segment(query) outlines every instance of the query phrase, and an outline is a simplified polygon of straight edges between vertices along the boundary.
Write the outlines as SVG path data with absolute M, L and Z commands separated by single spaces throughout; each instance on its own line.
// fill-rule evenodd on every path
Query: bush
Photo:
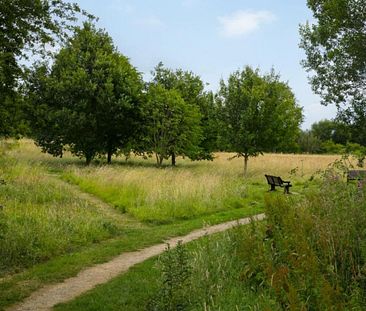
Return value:
M 365 189 L 359 189 L 354 185 L 348 185 L 341 181 L 341 177 L 334 172 L 328 172 L 319 192 L 308 194 L 305 200 L 298 204 L 294 204 L 290 198 L 267 196 L 266 203 L 267 227 L 265 231 L 256 230 L 256 234 L 251 237 L 251 250 L 242 245 L 242 259 L 244 266 L 242 273 L 243 280 L 257 291 L 267 289 L 271 291 L 274 298 L 284 309 L 309 309 L 314 310 L 353 309 L 362 309 L 366 302 L 366 236 L 366 231 L 364 225 L 366 221 L 366 212 Z

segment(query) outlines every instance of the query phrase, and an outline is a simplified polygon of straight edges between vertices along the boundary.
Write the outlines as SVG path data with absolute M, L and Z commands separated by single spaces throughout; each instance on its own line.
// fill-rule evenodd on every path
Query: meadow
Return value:
M 248 177 L 243 179 L 243 159 L 228 160 L 233 154 L 217 153 L 213 162 L 192 162 L 187 159 L 177 158 L 177 167 L 165 166 L 161 169 L 155 166 L 154 160 L 132 156 L 127 160 L 119 158 L 110 165 L 105 165 L 105 159 L 99 159 L 86 167 L 82 161 L 67 154 L 62 158 L 54 158 L 41 152 L 30 139 L 8 143 L 2 145 L 0 176 L 7 183 L 0 186 L 0 203 L 3 207 L 0 212 L 0 308 L 18 301 L 45 284 L 55 282 L 74 275 L 84 267 L 107 260 L 124 251 L 133 250 L 160 242 L 170 236 L 185 234 L 196 228 L 259 213 L 264 209 L 264 194 L 269 190 L 263 174 L 268 173 L 290 179 L 294 186 L 292 190 L 294 201 L 300 200 L 306 191 L 317 188 L 317 181 L 308 181 L 319 170 L 325 169 L 329 164 L 337 160 L 340 156 L 268 154 L 250 159 Z
M 366 189 L 359 189 L 356 184 L 347 184 L 339 180 L 334 180 L 333 171 L 331 176 L 325 176 L 320 191 L 310 191 L 301 202 L 275 193 L 266 194 L 265 205 L 266 221 L 262 223 L 253 223 L 248 226 L 238 226 L 226 232 L 204 238 L 173 250 L 169 249 L 162 255 L 137 265 L 124 274 L 68 303 L 58 305 L 55 309 L 60 311 L 93 310 L 145 310 L 149 311 L 188 310 L 244 310 L 365 310 L 366 269 L 365 235 L 364 224 L 366 220 Z

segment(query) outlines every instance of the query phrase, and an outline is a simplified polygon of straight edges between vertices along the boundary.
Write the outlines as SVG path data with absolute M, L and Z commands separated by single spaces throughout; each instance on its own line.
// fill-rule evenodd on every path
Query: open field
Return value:
M 242 177 L 243 159 L 228 160 L 233 154 L 218 153 L 213 162 L 193 162 L 178 157 L 178 166 L 174 168 L 167 166 L 156 168 L 153 158 L 146 160 L 133 156 L 128 161 L 117 159 L 109 166 L 105 166 L 103 158 L 87 168 L 82 161 L 67 154 L 61 160 L 44 154 L 29 140 L 20 140 L 1 157 L 0 177 L 6 180 L 6 185 L 0 185 L 0 202 L 4 207 L 0 212 L 0 270 L 0 308 L 20 300 L 31 292 L 45 284 L 58 281 L 74 275 L 84 267 L 108 260 L 122 252 L 134 250 L 160 242 L 168 237 L 185 234 L 208 223 L 213 224 L 261 212 L 264 204 L 263 196 L 267 189 L 264 173 L 279 175 L 285 179 L 290 179 L 294 185 L 292 191 L 301 194 L 308 188 L 317 188 L 316 183 L 307 181 L 317 170 L 326 168 L 328 164 L 336 160 L 338 156 L 320 156 L 269 154 L 249 160 L 248 179 Z M 295 195 L 294 200 L 303 196 Z

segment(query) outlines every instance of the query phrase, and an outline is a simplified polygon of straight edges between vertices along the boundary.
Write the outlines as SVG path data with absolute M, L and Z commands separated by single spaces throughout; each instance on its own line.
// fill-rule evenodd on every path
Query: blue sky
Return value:
M 260 68 L 263 73 L 273 68 L 280 73 L 282 80 L 287 81 L 293 90 L 300 105 L 304 107 L 305 120 L 302 126 L 304 129 L 309 128 L 312 123 L 325 118 L 335 117 L 336 108 L 331 106 L 325 107 L 321 105 L 318 97 L 314 95 L 308 83 L 307 74 L 300 64 L 305 55 L 298 45 L 300 40 L 298 30 L 299 24 L 311 19 L 311 12 L 306 6 L 306 0 L 258 0 L 254 1 L 240 0 L 108 0 L 76 0 L 82 8 L 99 17 L 98 26 L 105 29 L 111 36 L 119 51 L 130 58 L 131 62 L 144 76 L 147 81 L 151 72 L 160 60 L 168 67 L 190 70 L 199 75 L 208 84 L 207 88 L 216 91 L 221 78 L 226 79 L 230 73 L 247 65 Z

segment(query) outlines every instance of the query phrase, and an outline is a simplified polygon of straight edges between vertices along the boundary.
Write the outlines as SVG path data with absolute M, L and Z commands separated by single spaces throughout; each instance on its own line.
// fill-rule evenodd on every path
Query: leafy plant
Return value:
M 167 246 L 166 251 L 160 258 L 158 263 L 161 271 L 161 282 L 160 289 L 156 295 L 151 298 L 147 305 L 146 310 L 151 311 L 181 311 L 186 310 L 189 304 L 189 300 L 188 296 L 190 283 L 192 276 L 188 253 L 180 240 L 175 249 L 171 249 L 169 243 Z

